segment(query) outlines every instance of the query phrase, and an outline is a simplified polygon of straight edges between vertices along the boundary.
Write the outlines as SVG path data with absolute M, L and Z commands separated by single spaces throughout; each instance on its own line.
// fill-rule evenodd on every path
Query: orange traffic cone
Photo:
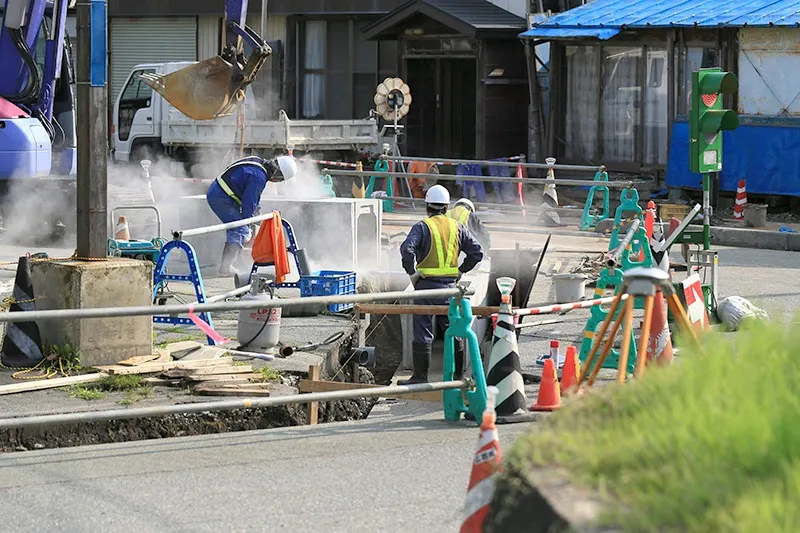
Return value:
M 673 358 L 673 350 L 670 331 L 667 319 L 667 307 L 666 302 L 661 291 L 657 291 L 654 303 L 650 334 L 648 342 L 647 355 L 648 363 L 655 362 L 657 365 L 662 366 L 670 364 Z
M 497 477 L 502 470 L 502 456 L 496 426 L 495 400 L 499 390 L 495 387 L 489 386 L 487 390 L 487 404 L 483 416 L 478 446 L 474 459 L 465 504 L 465 519 L 460 529 L 460 533 L 481 533 L 483 529 L 483 524 L 489 511 L 491 501 L 494 495 L 495 486 Z
M 130 241 L 130 235 L 129 228 L 127 220 L 125 216 L 120 216 L 118 220 L 117 224 L 115 228 L 115 239 L 119 240 Z
M 560 388 L 556 373 L 554 362 L 550 359 L 544 360 L 544 369 L 538 393 L 537 401 L 531 406 L 530 410 L 535 411 L 551 411 L 560 408 Z
M 580 364 L 576 349 L 574 346 L 568 346 L 566 354 L 565 363 L 562 372 L 562 376 L 560 386 L 560 390 L 561 396 L 568 396 L 575 393 L 577 390 L 577 383 L 580 372 Z

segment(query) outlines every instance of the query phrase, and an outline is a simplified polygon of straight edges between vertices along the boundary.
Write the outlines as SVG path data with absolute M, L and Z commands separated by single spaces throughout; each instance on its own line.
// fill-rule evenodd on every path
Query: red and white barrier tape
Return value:
M 333 161 L 319 160 L 312 160 L 312 162 L 318 165 L 336 167 L 346 168 L 350 168 L 354 169 L 358 167 L 356 163 L 350 163 Z
M 518 309 L 513 311 L 513 315 L 522 316 L 557 313 L 559 312 L 576 309 L 588 308 L 613 302 L 616 296 L 582 301 L 564 304 L 536 307 L 537 308 Z M 622 300 L 628 299 L 628 295 L 624 293 Z

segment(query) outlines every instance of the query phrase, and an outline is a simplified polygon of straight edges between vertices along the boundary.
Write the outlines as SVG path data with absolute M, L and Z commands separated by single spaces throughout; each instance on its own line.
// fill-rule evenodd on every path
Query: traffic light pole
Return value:
M 711 173 L 703 173 L 703 244 L 704 250 L 710 250 L 710 229 L 711 207 L 710 197 L 711 195 Z

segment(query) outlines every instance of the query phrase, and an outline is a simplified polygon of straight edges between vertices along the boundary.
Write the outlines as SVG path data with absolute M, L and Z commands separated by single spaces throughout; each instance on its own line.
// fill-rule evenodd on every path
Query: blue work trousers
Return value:
M 434 316 L 426 315 L 413 315 L 413 339 L 414 343 L 432 344 L 436 336 L 434 330 Z M 456 278 L 433 278 L 431 279 L 419 279 L 415 285 L 415 290 L 427 290 L 447 288 L 452 288 L 456 286 Z M 437 299 L 430 299 L 414 300 L 413 303 L 417 305 L 449 305 L 449 298 L 439 298 Z M 437 328 L 442 335 L 449 326 L 449 319 L 447 315 L 442 316 L 436 316 L 436 324 Z
M 215 183 L 210 186 L 207 196 L 207 201 L 210 207 L 215 214 L 223 223 L 227 223 L 242 220 L 245 218 L 242 214 L 240 205 L 229 196 Z M 249 228 L 245 226 L 226 230 L 226 243 L 241 246 L 243 247 L 248 236 Z

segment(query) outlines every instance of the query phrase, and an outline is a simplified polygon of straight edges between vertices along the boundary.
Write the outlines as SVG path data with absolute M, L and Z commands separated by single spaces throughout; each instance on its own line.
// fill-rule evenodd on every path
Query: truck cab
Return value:
M 136 162 L 163 152 L 162 135 L 162 127 L 164 118 L 180 113 L 160 95 L 152 90 L 139 76 L 146 73 L 169 74 L 195 63 L 190 61 L 182 62 L 152 63 L 136 65 L 128 77 L 115 102 L 112 130 L 114 144 L 113 159 L 117 162 Z M 248 86 L 245 101 L 245 112 L 249 115 L 254 108 L 252 92 Z M 236 121 L 234 115 L 207 122 L 215 123 Z

